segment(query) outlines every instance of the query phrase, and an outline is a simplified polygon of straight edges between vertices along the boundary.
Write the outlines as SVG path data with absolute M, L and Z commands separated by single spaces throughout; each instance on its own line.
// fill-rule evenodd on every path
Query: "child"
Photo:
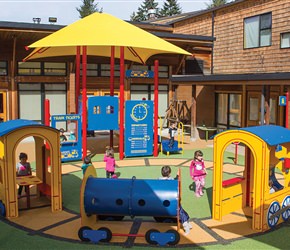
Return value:
M 106 177 L 108 178 L 112 177 L 115 173 L 115 165 L 114 152 L 112 148 L 108 148 L 106 151 L 104 158 L 104 162 L 106 162 L 106 169 L 105 167 L 106 173 Z
M 91 165 L 92 165 L 91 158 L 90 156 L 86 156 L 83 161 L 83 163 L 82 167 L 81 167 L 83 171 L 83 175 L 84 175 L 87 168 Z
M 67 141 L 67 138 L 64 134 L 64 129 L 62 128 L 58 131 L 60 131 L 60 141 L 61 143 Z
M 187 212 L 182 208 L 181 204 L 180 203 L 179 212 L 179 217 L 184 229 L 185 233 L 187 236 L 192 228 L 191 224 L 189 222 L 189 216 Z M 170 166 L 166 165 L 162 167 L 161 170 L 162 177 L 158 178 L 161 180 L 171 180 L 178 179 L 178 175 L 174 178 L 170 176 L 171 172 L 171 170 Z
M 196 186 L 195 191 L 196 198 L 197 197 L 201 197 L 203 194 L 203 188 L 205 185 L 205 179 L 207 172 L 204 164 L 203 155 L 202 151 L 198 150 L 194 152 L 194 158 L 191 163 L 190 168 L 190 175 L 194 181 Z
M 169 132 L 168 130 L 170 138 L 169 141 L 168 147 L 171 148 L 173 147 L 174 143 L 174 137 L 177 130 L 177 124 L 175 121 L 173 124 L 172 122 L 169 128 Z
M 26 153 L 21 152 L 19 156 L 19 158 L 20 162 L 16 164 L 17 177 L 18 176 L 27 176 L 32 174 L 32 172 L 31 167 L 29 162 L 27 162 L 28 157 Z M 22 185 L 19 185 L 18 194 L 18 199 L 19 197 L 20 199 L 23 188 L 23 186 Z

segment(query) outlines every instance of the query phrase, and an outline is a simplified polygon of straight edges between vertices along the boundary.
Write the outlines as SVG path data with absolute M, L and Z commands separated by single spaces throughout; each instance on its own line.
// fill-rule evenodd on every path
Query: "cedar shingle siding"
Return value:
M 214 65 L 213 74 L 233 74 L 256 73 L 285 72 L 289 72 L 290 62 L 289 58 L 290 54 L 290 49 L 280 49 L 280 37 L 281 33 L 290 31 L 290 17 L 289 19 L 290 4 L 289 0 L 248 0 L 219 9 L 216 9 L 214 19 L 214 32 L 213 34 L 215 38 L 213 60 Z M 272 12 L 272 33 L 271 46 L 247 49 L 243 49 L 244 29 L 244 18 L 263 14 Z M 212 36 L 212 11 L 174 24 L 174 32 L 178 33 L 195 34 L 208 36 Z

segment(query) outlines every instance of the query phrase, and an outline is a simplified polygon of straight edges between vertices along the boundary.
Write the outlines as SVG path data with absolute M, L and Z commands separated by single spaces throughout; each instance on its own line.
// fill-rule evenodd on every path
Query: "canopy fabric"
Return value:
M 115 46 L 115 58 L 120 58 L 120 46 L 125 47 L 125 59 L 128 60 L 141 63 L 145 63 L 150 56 L 157 54 L 170 53 L 187 55 L 191 55 L 190 53 L 162 39 L 127 22 L 117 18 L 109 14 L 96 12 L 67 26 L 44 38 L 28 46 L 28 48 L 37 48 L 24 59 L 24 61 L 31 59 L 50 57 L 76 55 L 76 46 L 87 46 L 87 55 L 111 57 L 111 46 Z

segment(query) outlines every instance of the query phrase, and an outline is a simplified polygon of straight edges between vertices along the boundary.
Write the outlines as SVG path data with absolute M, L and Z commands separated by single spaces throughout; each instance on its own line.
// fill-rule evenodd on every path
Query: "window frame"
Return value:
M 2 74 L 0 73 L 0 76 L 8 76 L 8 62 L 6 61 L 0 61 L 0 63 L 4 63 L 6 65 L 2 67 L 0 64 L 0 71 L 1 73 L 2 68 L 4 73 L 5 74 Z
M 243 32 L 244 36 L 243 43 L 243 49 L 251 49 L 265 47 L 272 46 L 272 12 L 268 12 L 263 14 L 262 14 L 244 18 L 243 25 L 244 25 Z M 257 46 L 253 46 L 249 47 L 249 44 L 247 47 L 246 40 L 247 37 L 246 32 L 246 20 L 257 18 L 258 16 L 258 30 L 255 32 L 258 32 L 258 42 Z M 264 31 L 266 31 L 269 30 L 270 32 L 270 39 L 269 44 L 265 45 L 261 45 L 261 41 L 262 35 L 260 34 Z M 266 15 L 270 15 L 271 20 L 270 22 L 270 26 L 268 27 L 261 27 L 262 16 L 263 17 L 268 16 Z
M 48 61 L 42 62 L 38 61 L 32 62 L 24 62 L 18 61 L 17 64 L 17 75 L 20 76 L 65 76 L 63 77 L 67 76 L 68 70 L 67 63 L 65 62 L 54 62 Z M 38 63 L 39 65 L 39 67 L 26 67 L 22 69 L 24 69 L 31 70 L 32 72 L 32 74 L 26 73 L 20 73 L 20 64 L 22 64 L 23 63 L 27 63 L 29 66 L 29 64 Z M 46 73 L 46 69 L 60 69 L 64 70 L 64 74 L 48 74 Z M 64 64 L 66 68 L 48 68 L 44 65 L 50 63 Z M 34 73 L 33 71 L 35 70 L 39 70 L 39 74 L 38 72 Z
M 284 32 L 280 34 L 280 48 L 282 49 L 286 49 L 290 48 L 290 32 Z M 283 47 L 282 44 L 282 37 L 283 35 L 287 35 L 288 33 L 289 37 L 289 43 L 288 47 Z

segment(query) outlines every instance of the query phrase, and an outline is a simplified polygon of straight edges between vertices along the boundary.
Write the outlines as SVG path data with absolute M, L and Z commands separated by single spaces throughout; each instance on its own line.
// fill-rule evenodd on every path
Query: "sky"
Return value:
M 57 17 L 57 24 L 62 25 L 67 25 L 79 20 L 79 12 L 75 9 L 81 6 L 83 2 L 82 0 L 0 0 L 0 21 L 7 21 L 20 22 L 33 23 L 33 18 L 41 18 L 41 23 L 45 24 L 49 23 L 49 17 Z M 144 0 L 95 0 L 99 8 L 103 8 L 103 12 L 108 13 L 121 19 L 126 20 L 130 20 L 130 15 L 140 7 Z M 177 0 L 183 12 L 190 12 L 207 8 L 207 4 L 211 3 L 211 0 Z M 160 9 L 163 5 L 164 0 L 156 0 L 157 4 Z

